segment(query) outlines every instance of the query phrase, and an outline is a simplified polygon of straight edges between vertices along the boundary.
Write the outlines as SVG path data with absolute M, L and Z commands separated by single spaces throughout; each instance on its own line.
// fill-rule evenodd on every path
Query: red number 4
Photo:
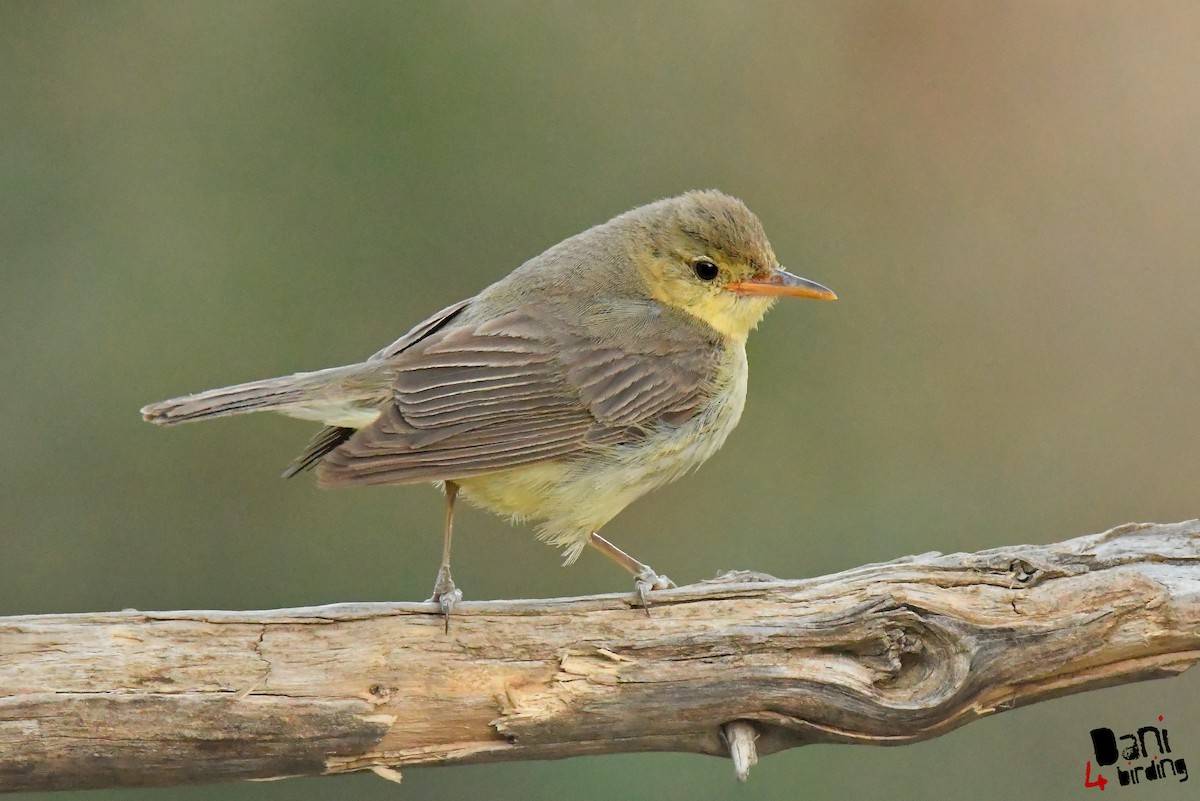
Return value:
M 1089 759 L 1086 766 L 1085 777 L 1085 788 L 1097 787 L 1102 791 L 1105 789 L 1105 785 L 1109 782 L 1102 776 L 1104 775 L 1098 773 L 1097 781 L 1092 781 L 1090 777 L 1090 770 L 1091 764 Z

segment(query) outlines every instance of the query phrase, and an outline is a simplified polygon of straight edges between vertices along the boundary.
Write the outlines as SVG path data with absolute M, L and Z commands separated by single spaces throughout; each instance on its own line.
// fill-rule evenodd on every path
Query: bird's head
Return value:
M 635 259 L 650 295 L 659 302 L 688 312 L 726 336 L 742 342 L 778 298 L 784 296 L 834 300 L 837 295 L 822 285 L 788 273 L 780 266 L 757 217 L 739 200 L 714 190 L 691 192 L 637 209 L 649 252 Z

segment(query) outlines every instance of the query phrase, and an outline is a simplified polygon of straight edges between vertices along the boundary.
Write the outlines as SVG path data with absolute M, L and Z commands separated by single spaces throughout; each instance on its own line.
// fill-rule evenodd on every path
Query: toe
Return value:
M 656 575 L 652 588 L 656 590 L 663 590 L 677 587 L 677 585 L 668 577 L 664 575 Z

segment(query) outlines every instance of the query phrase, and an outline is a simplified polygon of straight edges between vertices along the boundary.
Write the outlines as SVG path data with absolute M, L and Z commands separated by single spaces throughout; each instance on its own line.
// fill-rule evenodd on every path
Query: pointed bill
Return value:
M 836 294 L 825 286 L 815 282 L 792 274 L 782 269 L 777 269 L 765 278 L 740 281 L 727 284 L 725 288 L 734 292 L 750 295 L 786 296 L 825 300 L 837 300 Z

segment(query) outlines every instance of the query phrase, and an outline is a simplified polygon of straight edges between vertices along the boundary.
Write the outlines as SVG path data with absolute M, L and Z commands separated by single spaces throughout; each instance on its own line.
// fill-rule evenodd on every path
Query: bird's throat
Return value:
M 755 329 L 765 314 L 773 304 L 774 298 L 739 296 L 729 292 L 721 292 L 717 294 L 706 295 L 684 306 L 684 310 L 703 321 L 723 335 L 740 343 L 744 343 L 750 332 Z

